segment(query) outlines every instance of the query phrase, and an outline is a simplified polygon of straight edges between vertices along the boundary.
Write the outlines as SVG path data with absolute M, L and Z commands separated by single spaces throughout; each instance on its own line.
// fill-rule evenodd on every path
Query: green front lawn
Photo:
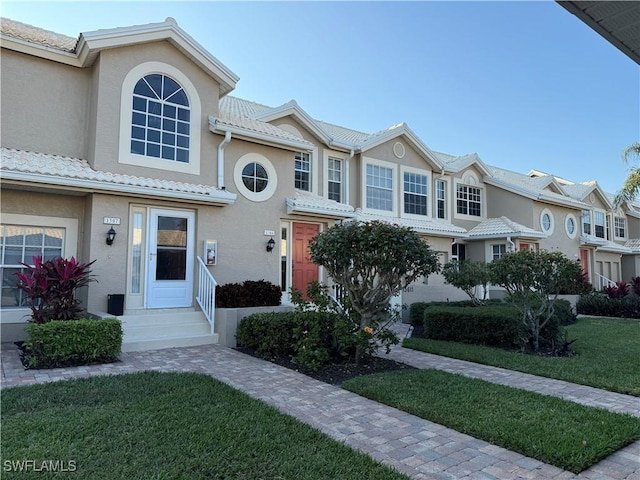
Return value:
M 2 478 L 43 478 L 42 473 L 14 474 L 6 471 L 7 461 L 33 460 L 39 468 L 44 461 L 74 462 L 75 468 L 74 478 L 99 479 L 255 479 L 330 478 L 403 479 L 407 478 L 269 406 L 204 375 L 188 373 L 147 373 L 101 377 L 6 389 L 2 391 Z M 71 473 L 61 473 L 56 478 L 67 477 Z
M 567 327 L 569 339 L 577 339 L 571 346 L 579 354 L 574 357 L 549 357 L 529 355 L 483 346 L 416 338 L 406 338 L 403 343 L 405 347 L 430 353 L 562 380 L 631 395 L 640 396 L 640 321 L 631 319 L 583 317 L 574 324 Z
M 623 447 L 640 438 L 640 418 L 610 412 L 573 403 L 568 401 L 435 370 L 406 370 L 358 377 L 342 384 L 343 388 L 377 401 L 525 455 L 576 473 L 585 469 Z

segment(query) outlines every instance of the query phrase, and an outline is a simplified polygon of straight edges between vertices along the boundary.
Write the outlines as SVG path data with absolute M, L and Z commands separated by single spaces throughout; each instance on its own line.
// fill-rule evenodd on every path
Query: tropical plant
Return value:
M 640 167 L 630 167 L 626 178 L 620 191 L 615 196 L 614 201 L 614 205 L 616 208 L 621 206 L 625 202 L 630 202 L 636 199 L 640 193 Z M 623 160 L 628 166 L 632 161 L 636 161 L 640 160 L 640 142 L 635 142 L 625 149 L 623 153 Z
M 629 292 L 629 285 L 625 282 L 619 281 L 614 284 L 616 285 L 611 285 L 607 286 L 604 290 L 608 297 L 613 299 L 624 298 Z
M 349 300 L 349 304 L 359 315 L 359 330 L 366 332 L 389 314 L 389 305 L 391 298 L 420 276 L 424 276 L 439 271 L 439 265 L 436 254 L 423 239 L 411 229 L 379 221 L 371 222 L 356 222 L 332 226 L 312 239 L 309 245 L 310 255 L 313 262 L 324 267 L 335 282 L 343 287 Z M 356 354 L 356 363 L 360 363 L 364 351 L 359 345 Z
M 505 288 L 514 304 L 522 311 L 522 320 L 530 337 L 530 344 L 534 351 L 539 351 L 541 330 L 547 325 L 554 315 L 554 304 L 560 291 L 566 288 L 570 283 L 575 281 L 576 276 L 581 270 L 580 264 L 576 261 L 571 260 L 559 252 L 521 250 L 517 252 L 508 253 L 501 258 L 490 263 L 492 282 Z
M 484 304 L 487 296 L 487 286 L 490 281 L 490 275 L 486 262 L 479 262 L 468 260 L 453 261 L 444 265 L 442 273 L 446 282 L 464 291 L 470 298 L 474 304 Z M 481 285 L 483 294 L 481 299 L 476 296 L 476 287 Z
M 73 257 L 67 259 L 58 257 L 44 261 L 41 256 L 33 257 L 33 266 L 23 263 L 25 271 L 17 273 L 18 280 L 17 287 L 22 290 L 29 299 L 32 313 L 31 321 L 38 323 L 44 323 L 54 320 L 71 320 L 78 319 L 83 311 L 80 300 L 75 297 L 76 290 L 96 280 L 91 274 L 90 266 L 96 261 L 85 263 L 80 263 Z

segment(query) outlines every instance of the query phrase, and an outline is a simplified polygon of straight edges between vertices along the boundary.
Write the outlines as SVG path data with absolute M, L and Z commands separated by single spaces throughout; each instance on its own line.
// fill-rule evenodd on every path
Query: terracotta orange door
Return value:
M 292 254 L 293 258 L 292 267 L 292 286 L 306 294 L 307 285 L 314 280 L 318 280 L 319 276 L 319 267 L 311 261 L 308 247 L 309 241 L 319 233 L 319 224 L 293 223 L 293 235 Z
M 583 271 L 587 276 L 589 278 L 590 278 L 589 267 L 589 251 L 586 249 L 580 249 L 580 261 Z

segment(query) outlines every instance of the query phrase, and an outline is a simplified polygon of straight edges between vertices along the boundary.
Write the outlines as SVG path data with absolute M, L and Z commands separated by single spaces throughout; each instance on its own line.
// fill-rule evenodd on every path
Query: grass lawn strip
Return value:
M 580 405 L 569 401 L 436 370 L 406 370 L 397 372 L 374 374 L 349 380 L 341 386 L 346 389 L 366 397 L 488 442 L 576 473 L 580 472 L 627 445 L 640 438 L 640 418 Z
M 34 460 L 37 466 L 46 460 L 75 461 L 77 478 L 106 479 L 120 478 L 191 479 L 302 479 L 331 478 L 406 479 L 408 478 L 314 429 L 208 376 L 199 374 L 146 372 L 119 376 L 101 377 L 6 389 L 2 391 L 2 449 L 3 467 L 7 460 Z M 14 474 L 20 478 L 42 478 L 42 472 Z M 3 471 L 3 478 L 11 478 L 13 474 Z
M 549 357 L 530 355 L 502 350 L 497 348 L 417 338 L 406 338 L 403 343 L 404 347 L 435 354 L 547 377 L 630 395 L 640 396 L 640 321 L 632 319 L 623 319 L 588 317 L 582 317 L 574 324 L 567 327 L 568 338 L 577 340 L 571 347 L 579 354 L 574 357 Z

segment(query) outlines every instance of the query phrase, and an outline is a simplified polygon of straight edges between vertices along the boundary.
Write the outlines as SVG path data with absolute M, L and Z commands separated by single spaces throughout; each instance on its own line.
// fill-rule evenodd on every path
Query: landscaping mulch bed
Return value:
M 334 385 L 341 385 L 344 381 L 364 375 L 383 372 L 411 369 L 415 369 L 415 367 L 381 357 L 375 357 L 368 359 L 360 365 L 347 362 L 330 364 L 317 371 L 313 371 L 305 368 L 299 364 L 293 362 L 291 356 L 281 356 L 272 358 L 262 359 L 299 372 L 322 382 Z M 259 358 L 253 349 L 237 347 L 237 351 Z

